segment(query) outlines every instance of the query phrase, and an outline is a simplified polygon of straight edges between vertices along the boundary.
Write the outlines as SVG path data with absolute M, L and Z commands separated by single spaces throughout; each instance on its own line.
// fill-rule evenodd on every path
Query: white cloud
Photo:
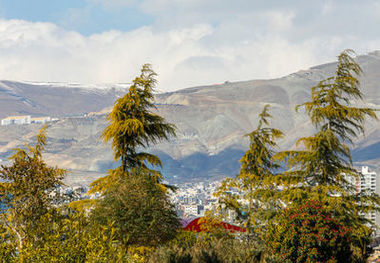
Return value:
M 265 12 L 261 14 L 262 19 L 268 21 L 269 23 L 269 28 L 271 28 L 273 32 L 274 31 L 286 31 L 292 29 L 292 19 L 293 21 L 295 15 L 294 12 L 290 11 L 286 12 L 274 11 L 268 11 L 270 12 Z
M 329 0 L 319 4 L 301 6 L 300 1 L 290 1 L 288 5 L 278 5 L 275 9 L 262 2 L 239 0 L 233 1 L 208 0 L 141 0 L 141 9 L 155 16 L 155 23 L 149 26 L 126 32 L 110 31 L 88 36 L 84 36 L 74 31 L 66 31 L 56 25 L 48 23 L 35 23 L 19 20 L 0 20 L 0 79 L 51 81 L 69 81 L 86 83 L 129 82 L 138 72 L 143 63 L 152 63 L 159 76 L 159 89 L 167 91 L 190 86 L 251 79 L 279 77 L 317 64 L 332 61 L 344 48 L 353 48 L 359 53 L 364 53 L 380 47 L 380 36 L 372 31 L 373 27 L 364 28 L 368 20 L 375 25 L 380 18 L 378 14 L 372 11 L 373 5 L 356 12 L 357 8 L 355 2 L 348 3 L 340 17 L 337 12 L 342 8 L 335 3 L 331 5 Z M 134 0 L 116 0 L 112 1 L 88 0 L 116 5 L 130 5 Z M 360 15 L 346 18 L 351 11 Z M 367 20 L 359 20 L 365 16 Z M 362 0 L 369 3 L 373 1 Z
M 129 82 L 138 71 L 141 65 L 147 62 L 151 62 L 160 74 L 162 86 L 174 88 L 179 83 L 172 83 L 168 81 L 175 65 L 193 55 L 203 55 L 207 53 L 197 42 L 203 37 L 212 33 L 212 27 L 205 25 L 198 25 L 187 29 L 158 33 L 154 33 L 151 28 L 146 27 L 130 32 L 111 31 L 86 37 L 74 32 L 65 31 L 50 23 L 34 23 L 18 20 L 1 20 L 0 25 L 0 77 L 4 79 L 54 81 L 71 81 L 88 83 L 115 82 Z
M 326 15 L 332 13 L 334 9 L 334 3 L 330 0 L 328 2 L 327 0 L 324 4 L 323 2 L 322 13 L 322 14 Z

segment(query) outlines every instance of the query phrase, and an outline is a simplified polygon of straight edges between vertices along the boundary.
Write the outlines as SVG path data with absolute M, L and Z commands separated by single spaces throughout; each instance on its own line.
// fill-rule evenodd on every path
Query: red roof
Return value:
M 204 230 L 207 229 L 206 224 L 209 223 L 208 220 L 203 217 L 201 217 L 193 220 L 183 228 L 187 231 L 200 232 L 209 232 L 209 230 Z M 230 232 L 245 232 L 248 230 L 247 229 L 236 226 L 223 222 L 219 222 L 217 223 L 212 223 L 212 226 L 216 228 L 221 227 Z

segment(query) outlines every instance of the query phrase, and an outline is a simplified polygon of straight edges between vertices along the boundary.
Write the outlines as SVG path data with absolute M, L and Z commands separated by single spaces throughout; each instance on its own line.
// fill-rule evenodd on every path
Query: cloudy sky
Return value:
M 276 78 L 318 64 L 333 61 L 341 50 L 351 48 L 361 55 L 380 48 L 380 1 L 362 0 L 278 1 L 245 0 L 0 0 L 0 79 L 31 81 L 49 81 L 91 83 L 106 83 L 129 82 L 138 72 L 142 64 L 151 63 L 159 75 L 159 91 L 174 90 L 191 86 L 261 78 Z

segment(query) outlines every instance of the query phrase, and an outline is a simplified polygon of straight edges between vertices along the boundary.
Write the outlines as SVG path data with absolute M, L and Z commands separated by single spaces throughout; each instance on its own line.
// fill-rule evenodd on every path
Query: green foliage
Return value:
M 105 226 L 91 223 L 84 214 L 77 212 L 64 216 L 56 211 L 52 210 L 40 217 L 38 225 L 27 232 L 28 238 L 23 240 L 23 246 L 21 251 L 19 247 L 18 243 L 11 231 L 1 233 L 0 257 L 0 262 L 60 262 L 64 263 L 68 262 L 138 262 L 141 257 L 131 252 L 116 239 L 116 229 L 111 225 Z M 138 259 L 134 261 L 133 258 Z
M 197 263 L 212 262 L 260 262 L 265 248 L 262 243 L 261 243 L 256 240 L 250 240 L 240 239 L 233 235 L 224 232 L 224 235 L 203 232 L 199 233 L 185 231 L 181 231 L 177 237 L 166 245 L 158 248 L 150 257 L 148 262 L 186 263 L 191 262 Z
M 303 106 L 310 117 L 312 122 L 315 126 L 323 131 L 330 130 L 343 141 L 347 141 L 352 142 L 353 138 L 358 136 L 358 133 L 364 133 L 364 125 L 366 117 L 377 119 L 374 109 L 368 108 L 351 107 L 352 100 L 363 99 L 363 95 L 360 89 L 360 84 L 358 77 L 363 71 L 351 55 L 355 53 L 351 50 L 346 50 L 339 55 L 337 69 L 335 75 L 325 80 L 320 81 L 318 85 L 312 88 L 312 100 L 296 107 L 298 108 Z M 345 157 L 349 158 L 348 153 Z
M 44 133 L 44 127 L 37 136 L 37 143 L 34 147 L 27 145 L 27 150 L 18 148 L 14 150 L 15 152 L 10 159 L 13 161 L 12 166 L 1 166 L 0 173 L 0 180 L 1 178 L 0 189 L 1 203 L 9 208 L 7 214 L 15 216 L 20 223 L 27 221 L 33 222 L 46 212 L 49 207 L 52 207 L 53 203 L 57 198 L 54 193 L 57 187 L 63 184 L 62 180 L 65 174 L 64 170 L 54 167 L 49 167 L 42 159 L 42 155 L 46 142 L 46 137 Z
M 249 229 L 247 234 L 233 234 L 214 228 L 218 223 L 215 218 L 206 218 L 206 233 L 179 232 L 180 225 L 173 205 L 170 201 L 167 187 L 161 184 L 161 174 L 153 168 L 162 165 L 158 157 L 140 150 L 174 135 L 174 126 L 155 113 L 154 94 L 156 75 L 148 64 L 144 65 L 139 76 L 135 78 L 127 94 L 118 100 L 108 117 L 109 125 L 102 134 L 105 142 L 112 141 L 115 161 L 121 161 L 121 166 L 109 172 L 107 176 L 93 182 L 91 192 L 102 193 L 101 199 L 80 201 L 77 206 L 92 206 L 92 210 L 76 210 L 62 205 L 62 197 L 55 194 L 55 189 L 61 184 L 66 171 L 55 167 L 48 167 L 41 157 L 47 140 L 43 128 L 38 136 L 35 147 L 26 145 L 26 149 L 15 149 L 11 166 L 0 166 L 0 200 L 6 211 L 0 214 L 0 262 L 264 262 L 365 262 L 372 233 L 370 223 L 363 214 L 380 209 L 380 196 L 367 192 L 357 193 L 349 182 L 350 178 L 360 179 L 361 175 L 353 167 L 349 145 L 363 132 L 366 118 L 377 118 L 374 109 L 357 107 L 354 101 L 363 99 L 359 86 L 360 68 L 348 50 L 340 54 L 335 75 L 312 88 L 311 100 L 297 107 L 304 108 L 316 130 L 314 135 L 298 139 L 299 150 L 276 153 L 276 141 L 284 136 L 280 130 L 269 127 L 269 105 L 265 106 L 259 117 L 258 127 L 247 135 L 250 140 L 249 149 L 241 159 L 241 171 L 235 178 L 225 180 L 217 193 L 222 204 L 218 211 L 222 216 L 226 209 L 235 211 L 239 222 Z M 287 164 L 286 171 L 278 175 L 279 162 Z M 236 196 L 231 194 L 231 188 L 240 191 Z
M 250 134 L 250 147 L 241 160 L 242 164 L 240 174 L 235 178 L 225 180 L 217 194 L 227 209 L 231 209 L 235 211 L 240 219 L 251 229 L 264 233 L 268 224 L 277 230 L 282 225 L 281 221 L 274 221 L 273 216 L 287 206 L 295 206 L 303 204 L 309 200 L 315 200 L 323 204 L 323 209 L 333 217 L 337 224 L 350 228 L 350 248 L 349 253 L 352 260 L 364 262 L 368 252 L 367 248 L 371 240 L 370 236 L 372 231 L 369 226 L 370 222 L 365 219 L 364 214 L 379 209 L 380 199 L 378 195 L 368 192 L 357 193 L 349 181 L 353 178 L 360 180 L 361 174 L 353 168 L 349 144 L 364 131 L 364 123 L 367 118 L 377 118 L 374 109 L 356 107 L 355 102 L 363 98 L 359 85 L 358 76 L 362 71 L 351 55 L 352 51 L 348 50 L 341 53 L 338 58 L 338 64 L 335 76 L 322 81 L 312 89 L 311 101 L 298 106 L 297 109 L 303 107 L 317 130 L 315 134 L 298 140 L 298 144 L 303 150 L 285 151 L 275 154 L 276 139 L 283 137 L 279 130 L 268 128 L 262 128 L 263 124 L 269 125 L 266 119 L 268 116 L 266 107 L 260 117 L 259 127 Z M 274 173 L 279 163 L 286 164 L 286 171 L 280 174 Z M 233 196 L 230 192 L 231 187 L 239 190 L 241 194 Z M 302 236 L 294 236 L 294 242 L 301 242 Z M 334 237 L 326 237 L 330 243 Z M 293 249 L 298 246 L 293 242 Z
M 6 243 L 8 239 L 17 242 L 14 244 L 14 248 L 22 257 L 25 240 L 34 239 L 37 241 L 42 242 L 41 238 L 32 234 L 39 226 L 41 217 L 47 214 L 54 204 L 58 199 L 54 192 L 57 187 L 62 184 L 62 180 L 65 174 L 64 170 L 54 167 L 49 167 L 42 159 L 42 153 L 46 143 L 45 126 L 37 137 L 37 142 L 34 147 L 26 145 L 27 150 L 19 148 L 14 150 L 15 152 L 11 159 L 14 162 L 9 166 L 1 166 L 0 173 L 0 202 L 6 207 L 6 211 L 0 215 L 0 222 L 4 231 L 2 236 Z
M 333 217 L 331 213 L 318 202 L 310 201 L 302 205 L 289 208 L 287 208 L 281 212 L 276 219 L 271 221 L 268 226 L 268 230 L 265 237 L 268 246 L 269 254 L 273 254 L 278 262 L 300 263 L 313 262 L 352 262 L 350 245 L 351 241 L 351 230 L 342 222 Z
M 117 100 L 112 111 L 108 117 L 109 125 L 104 131 L 102 136 L 106 142 L 111 141 L 114 152 L 115 161 L 121 160 L 121 166 L 113 170 L 110 170 L 108 175 L 95 181 L 91 185 L 90 193 L 102 193 L 102 199 L 86 202 L 81 201 L 72 206 L 92 206 L 91 220 L 102 226 L 112 225 L 116 228 L 115 237 L 118 242 L 128 249 L 128 253 L 137 256 L 138 260 L 144 260 L 146 254 L 156 246 L 164 243 L 175 237 L 180 224 L 173 205 L 167 196 L 168 187 L 160 183 L 162 179 L 159 172 L 150 168 L 163 165 L 157 156 L 139 150 L 175 135 L 174 125 L 167 123 L 162 117 L 155 113 L 154 97 L 153 93 L 156 82 L 156 75 L 148 63 L 142 67 L 140 76 L 136 77 L 125 96 Z
M 152 166 L 163 165 L 157 156 L 144 152 L 138 152 L 138 148 L 145 148 L 162 140 L 166 140 L 171 136 L 175 136 L 175 126 L 166 122 L 162 117 L 152 111 L 156 109 L 154 102 L 154 90 L 156 83 L 156 74 L 148 63 L 142 67 L 140 76 L 135 78 L 126 95 L 116 101 L 113 109 L 107 118 L 110 124 L 104 131 L 102 135 L 106 143 L 112 139 L 112 147 L 114 151 L 115 161 L 121 160 L 121 167 L 122 171 L 126 172 L 135 167 L 140 167 L 147 168 L 147 164 Z M 102 179 L 95 182 L 93 185 L 96 191 L 100 190 L 102 193 L 107 187 L 108 182 Z M 154 172 L 155 176 L 160 177 L 159 172 Z
M 229 178 L 224 180 L 216 195 L 220 197 L 220 202 L 225 205 L 227 209 L 231 209 L 236 212 L 240 220 L 244 222 L 244 226 L 249 228 L 251 231 L 255 228 L 265 225 L 268 219 L 271 218 L 273 213 L 278 206 L 276 196 L 279 191 L 275 183 L 275 178 L 276 174 L 274 172 L 279 166 L 272 160 L 275 153 L 276 142 L 275 140 L 280 138 L 284 135 L 280 130 L 268 127 L 264 127 L 269 125 L 268 118 L 273 117 L 268 113 L 269 105 L 266 105 L 259 117 L 259 123 L 257 128 L 247 135 L 250 140 L 249 149 L 241 159 L 241 169 L 239 174 L 234 178 Z M 242 193 L 236 196 L 229 193 L 232 187 Z
M 131 170 L 127 177 L 120 177 L 118 181 L 114 183 L 114 186 L 105 193 L 102 199 L 97 202 L 96 206 L 91 215 L 95 221 L 105 225 L 109 222 L 113 222 L 114 226 L 117 230 L 116 235 L 117 239 L 126 245 L 149 246 L 156 246 L 164 243 L 174 238 L 180 226 L 178 218 L 176 214 L 174 205 L 170 201 L 166 190 L 160 185 L 156 181 L 146 169 L 136 168 Z
M 26 240 L 23 252 L 23 262 L 103 262 L 127 262 L 127 259 L 131 257 L 128 253 L 126 248 L 115 239 L 115 230 L 112 225 L 106 226 L 95 225 L 91 224 L 84 214 L 74 211 L 73 213 L 66 216 L 47 214 L 42 217 L 40 221 L 40 225 L 33 231 L 30 239 Z M 39 237 L 42 242 L 36 242 L 35 237 Z M 20 256 L 14 258 L 20 260 Z
M 9 233 L 7 226 L 4 224 L 0 224 L 0 262 L 15 262 L 14 259 L 16 255 L 17 246 L 16 239 L 12 234 L 13 233 Z
M 127 250 L 116 238 L 115 228 L 111 225 L 101 225 L 91 224 L 84 214 L 76 212 L 62 206 L 62 197 L 56 194 L 55 189 L 61 184 L 66 171 L 55 167 L 48 167 L 41 157 L 46 143 L 45 126 L 37 137 L 37 144 L 33 147 L 26 144 L 26 149 L 15 149 L 15 153 L 10 159 L 14 162 L 9 166 L 2 166 L 0 172 L 1 183 L 0 188 L 1 203 L 6 206 L 0 216 L 0 262 L 111 262 L 127 262 L 132 256 Z
M 285 203 L 296 203 L 301 204 L 308 200 L 318 200 L 338 219 L 347 224 L 355 230 L 352 234 L 354 247 L 352 251 L 360 250 L 360 256 L 365 258 L 366 248 L 369 244 L 368 234 L 370 230 L 366 224 L 371 223 L 365 219 L 364 214 L 378 209 L 380 199 L 378 195 L 368 192 L 357 193 L 349 181 L 350 177 L 360 181 L 361 174 L 353 168 L 350 151 L 348 143 L 352 143 L 353 139 L 364 132 L 364 123 L 367 117 L 376 119 L 375 109 L 355 107 L 353 100 L 362 98 L 363 96 L 359 88 L 359 81 L 357 77 L 361 72 L 360 67 L 350 55 L 351 51 L 344 51 L 338 58 L 338 66 L 335 76 L 321 82 L 313 88 L 311 101 L 297 107 L 304 107 L 317 131 L 314 135 L 299 139 L 298 144 L 303 146 L 304 150 L 292 151 L 285 151 L 277 155 L 278 159 L 287 162 L 287 171 L 277 178 L 284 189 L 281 194 L 281 200 Z
M 294 201 L 299 197 L 303 198 L 305 194 L 315 194 L 319 196 L 326 195 L 333 200 L 348 198 L 352 200 L 353 189 L 347 180 L 348 175 L 359 179 L 360 175 L 352 166 L 352 161 L 349 147 L 345 142 L 350 142 L 362 132 L 364 132 L 364 122 L 367 117 L 376 118 L 375 111 L 369 108 L 361 108 L 352 106 L 351 99 L 361 99 L 363 96 L 359 88 L 359 82 L 356 76 L 362 71 L 359 66 L 350 55 L 350 51 L 345 51 L 339 56 L 337 72 L 335 76 L 321 82 L 312 89 L 312 100 L 297 107 L 304 106 L 318 132 L 312 136 L 299 139 L 298 143 L 306 149 L 302 151 L 286 151 L 278 155 L 278 159 L 287 160 L 288 170 L 285 177 L 288 184 L 302 190 L 310 191 L 313 193 L 298 193 L 291 196 L 289 201 Z M 363 205 L 378 202 L 377 198 L 371 198 L 366 195 L 362 195 L 360 200 L 355 200 Z M 353 212 L 351 205 L 347 212 Z M 298 187 L 298 183 L 302 183 L 303 187 Z M 369 210 L 375 208 L 371 206 Z M 342 205 L 338 203 L 337 207 Z

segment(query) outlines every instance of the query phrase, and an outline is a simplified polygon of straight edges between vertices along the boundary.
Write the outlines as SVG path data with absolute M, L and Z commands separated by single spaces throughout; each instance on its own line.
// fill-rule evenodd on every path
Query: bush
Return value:
M 120 177 L 118 182 L 111 188 L 97 204 L 92 214 L 92 218 L 98 223 L 106 225 L 112 222 L 117 230 L 117 238 L 125 245 L 150 246 L 154 246 L 165 243 L 175 237 L 180 226 L 179 220 L 176 214 L 174 205 L 170 202 L 167 190 L 145 171 L 141 169 L 132 171 L 127 177 Z
M 269 223 L 267 232 L 265 238 L 268 248 L 269 254 L 273 254 L 276 259 L 283 262 L 351 262 L 352 254 L 350 249 L 351 231 L 344 223 L 337 220 L 323 207 L 321 203 L 314 201 L 310 201 L 302 205 L 286 209 L 273 221 Z
M 224 235 L 203 232 L 197 233 L 185 231 L 181 231 L 177 237 L 166 245 L 160 247 L 153 253 L 149 259 L 149 262 L 185 263 L 189 262 L 196 263 L 212 262 L 214 263 L 223 262 L 260 262 L 264 248 L 263 244 L 257 240 L 249 239 L 245 239 L 245 234 L 234 235 L 224 232 Z

